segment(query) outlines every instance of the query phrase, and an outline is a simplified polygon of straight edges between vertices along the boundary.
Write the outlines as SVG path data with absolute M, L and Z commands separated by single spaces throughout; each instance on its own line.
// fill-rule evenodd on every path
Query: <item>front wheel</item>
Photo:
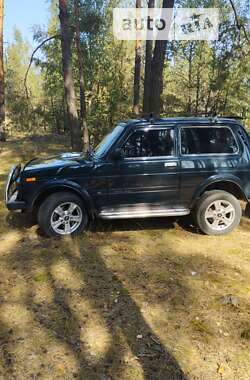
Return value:
M 196 209 L 196 220 L 199 227 L 205 234 L 212 235 L 222 235 L 226 234 L 230 232 L 239 225 L 242 214 L 241 206 L 237 198 L 236 198 L 231 194 L 225 191 L 217 190 L 209 191 L 203 194 L 197 204 Z
M 76 195 L 72 193 L 64 192 L 56 192 L 58 193 L 51 194 L 41 205 L 38 212 L 38 223 L 41 229 L 49 236 L 54 236 L 61 237 L 67 235 L 78 235 L 84 230 L 87 225 L 88 221 L 88 215 L 81 199 Z

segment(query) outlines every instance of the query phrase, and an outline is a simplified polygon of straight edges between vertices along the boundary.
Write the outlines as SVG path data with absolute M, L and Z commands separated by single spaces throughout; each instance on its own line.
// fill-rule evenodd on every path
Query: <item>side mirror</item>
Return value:
M 122 159 L 123 157 L 122 152 L 120 148 L 116 148 L 111 154 L 111 159 L 115 161 L 123 160 Z

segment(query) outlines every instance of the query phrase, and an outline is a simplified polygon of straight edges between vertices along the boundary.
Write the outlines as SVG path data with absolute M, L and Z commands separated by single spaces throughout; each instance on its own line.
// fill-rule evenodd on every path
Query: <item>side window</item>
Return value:
M 223 127 L 216 127 L 218 128 L 212 127 L 186 127 L 181 129 L 181 153 L 184 154 L 233 154 L 238 151 L 238 147 L 234 136 L 232 132 L 229 128 Z
M 124 158 L 152 157 L 165 156 L 170 156 L 174 155 L 174 149 L 175 145 L 174 140 L 174 129 L 169 128 L 167 129 L 161 129 L 157 130 L 155 129 L 144 131 L 137 130 L 130 136 L 122 147 L 122 150 Z

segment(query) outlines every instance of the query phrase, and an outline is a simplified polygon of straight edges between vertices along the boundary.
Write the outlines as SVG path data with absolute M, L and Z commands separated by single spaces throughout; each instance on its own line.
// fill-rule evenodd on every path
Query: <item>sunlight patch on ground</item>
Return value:
M 10 231 L 0 235 L 0 256 L 3 255 L 9 254 L 11 250 L 15 248 L 20 240 L 22 236 L 20 232 L 18 231 Z
M 11 304 L 7 303 L 4 304 L 0 306 L 0 317 L 3 323 L 10 328 L 14 326 L 16 328 L 17 326 L 20 332 L 24 332 L 28 327 L 32 320 L 32 316 L 30 312 L 22 304 L 16 303 Z
M 101 320 L 97 315 L 94 315 L 86 321 L 85 326 L 81 330 L 80 340 L 84 343 L 84 347 L 87 352 L 90 356 L 92 362 L 98 362 L 102 358 L 104 358 L 109 348 L 112 343 L 110 334 L 107 331 L 106 327 Z
M 38 282 L 36 281 L 33 286 L 33 293 L 34 297 L 33 300 L 34 302 L 39 304 L 44 302 L 49 303 L 53 302 L 54 293 L 46 277 L 46 280 L 43 282 Z
M 68 261 L 64 260 L 60 260 L 51 266 L 51 269 L 50 269 L 53 279 L 61 284 L 61 286 L 74 290 L 80 289 L 83 284 L 83 282 L 79 276 L 78 276 L 76 271 L 71 266 Z

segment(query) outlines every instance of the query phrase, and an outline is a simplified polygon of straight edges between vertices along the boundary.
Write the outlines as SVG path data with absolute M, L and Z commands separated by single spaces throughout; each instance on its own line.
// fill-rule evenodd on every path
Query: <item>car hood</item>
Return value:
M 82 153 L 63 153 L 56 155 L 52 156 L 43 158 L 34 158 L 27 163 L 24 167 L 24 171 L 45 169 L 55 168 L 57 168 L 74 165 L 79 165 L 83 163 L 85 161 L 84 156 Z

